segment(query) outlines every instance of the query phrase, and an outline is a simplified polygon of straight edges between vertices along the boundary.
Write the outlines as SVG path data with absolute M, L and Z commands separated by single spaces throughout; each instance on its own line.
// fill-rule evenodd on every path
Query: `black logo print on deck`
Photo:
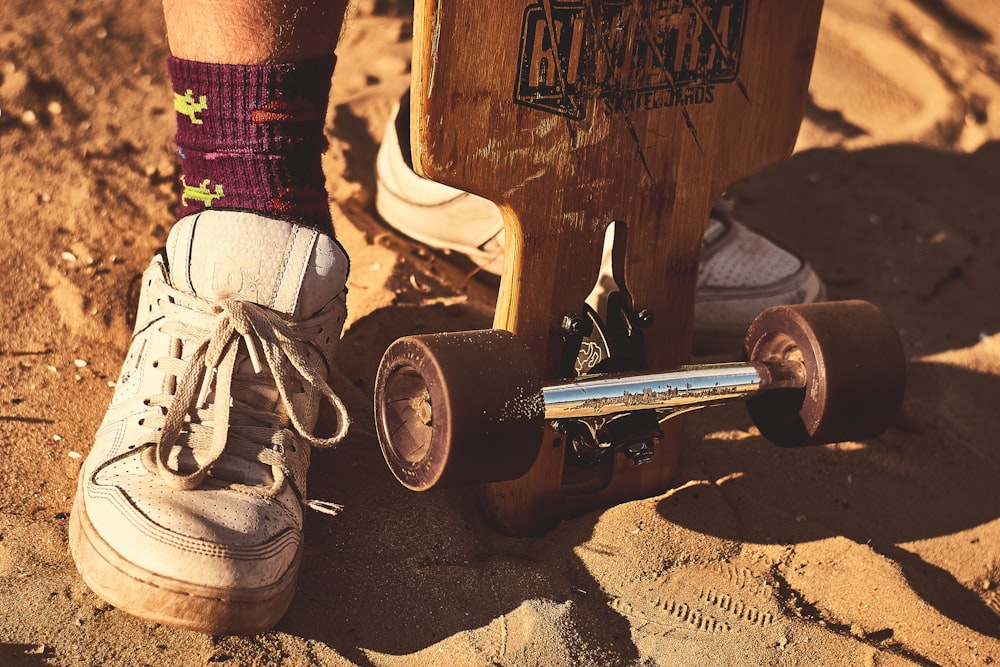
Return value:
M 539 0 L 527 7 L 523 16 L 519 69 L 514 98 L 517 103 L 578 120 L 584 119 L 589 100 L 602 100 L 610 113 L 713 103 L 716 85 L 738 82 L 739 69 L 745 25 L 747 0 Z

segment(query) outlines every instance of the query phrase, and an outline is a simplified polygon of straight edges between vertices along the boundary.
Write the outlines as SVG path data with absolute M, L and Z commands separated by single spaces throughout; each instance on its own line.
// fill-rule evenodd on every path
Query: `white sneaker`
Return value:
M 697 352 L 710 352 L 740 344 L 748 326 L 758 313 L 772 305 L 810 303 L 825 298 L 825 289 L 820 279 L 804 260 L 732 219 L 730 202 L 720 200 L 707 224 L 697 284 L 694 324 L 694 347 Z M 502 270 L 503 224 L 499 209 L 491 202 L 478 196 L 425 179 L 416 174 L 403 152 L 408 150 L 408 101 L 404 96 L 402 114 L 397 107 L 390 118 L 376 160 L 377 191 L 376 209 L 386 223 L 407 236 L 434 248 L 456 251 L 467 255 L 484 270 L 497 274 Z
M 814 303 L 826 299 L 825 285 L 804 260 L 731 218 L 731 202 L 721 200 L 713 210 L 704 235 L 695 299 L 694 329 L 696 351 L 714 351 L 726 346 L 728 341 L 736 340 L 740 345 L 752 320 L 762 311 L 772 306 Z
M 81 472 L 70 522 L 70 547 L 83 579 L 98 595 L 117 607 L 148 620 L 214 634 L 250 634 L 270 628 L 286 611 L 294 591 L 302 550 L 302 512 L 311 447 L 330 447 L 344 436 L 348 423 L 343 405 L 327 384 L 328 369 L 346 317 L 347 255 L 334 239 L 309 229 L 251 213 L 208 211 L 183 218 L 171 230 L 165 254 L 158 254 L 144 274 L 135 333 L 110 406 Z M 320 402 L 325 397 L 339 415 L 338 431 L 326 439 L 313 434 Z
M 503 253 L 503 222 L 499 209 L 487 199 L 423 178 L 415 173 L 400 141 L 401 136 L 409 156 L 408 94 L 403 100 L 404 113 L 396 106 L 391 115 L 376 160 L 376 209 L 386 223 L 412 239 L 434 248 L 459 252 L 467 256 L 483 269 L 494 274 L 501 273 Z

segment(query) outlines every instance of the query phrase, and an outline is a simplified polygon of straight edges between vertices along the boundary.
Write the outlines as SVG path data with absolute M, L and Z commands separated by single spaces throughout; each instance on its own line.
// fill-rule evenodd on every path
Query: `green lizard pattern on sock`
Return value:
M 184 189 L 181 196 L 182 205 L 187 206 L 187 200 L 201 201 L 207 207 L 211 207 L 214 200 L 225 197 L 222 184 L 216 184 L 214 192 L 209 189 L 210 179 L 203 180 L 198 186 L 188 185 L 184 176 L 182 173 L 181 180 Z
M 192 124 L 197 125 L 203 124 L 203 120 L 197 117 L 197 114 L 207 109 L 207 95 L 200 95 L 197 101 L 195 101 L 192 89 L 186 89 L 185 94 L 174 93 L 174 109 L 182 115 L 187 116 Z

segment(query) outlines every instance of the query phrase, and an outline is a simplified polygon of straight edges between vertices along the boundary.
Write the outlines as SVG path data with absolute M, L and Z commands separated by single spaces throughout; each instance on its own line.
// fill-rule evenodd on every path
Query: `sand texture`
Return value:
M 341 665 L 386 666 L 766 665 L 807 666 L 987 665 L 1000 663 L 1000 5 L 996 0 L 826 0 L 807 114 L 792 158 L 731 187 L 740 219 L 806 256 L 827 283 L 831 298 L 866 298 L 882 307 L 900 331 L 908 361 L 908 388 L 901 416 L 886 434 L 872 441 L 784 451 L 765 442 L 739 406 L 700 413 L 688 420 L 680 472 L 669 493 L 574 519 L 537 539 L 514 539 L 494 533 L 462 490 L 412 494 L 391 478 L 373 436 L 371 394 L 377 361 L 390 340 L 409 333 L 489 326 L 496 282 L 467 277 L 471 264 L 428 251 L 388 229 L 373 211 L 375 156 L 390 109 L 408 84 L 413 8 L 400 0 L 361 0 L 340 46 L 327 131 L 332 145 L 325 159 L 338 234 L 351 253 L 350 315 L 333 384 L 355 414 L 356 428 L 339 449 L 314 455 L 309 494 L 346 506 L 337 518 L 309 512 L 302 575 L 293 608 L 273 631 L 250 638 L 211 637 L 148 624 L 107 605 L 85 588 L 67 551 L 67 525 L 79 464 L 107 407 L 131 332 L 137 278 L 170 229 L 180 166 L 171 143 L 175 123 L 165 65 L 167 50 L 159 3 L 134 0 L 4 0 L 0 7 L 0 267 L 0 665 Z

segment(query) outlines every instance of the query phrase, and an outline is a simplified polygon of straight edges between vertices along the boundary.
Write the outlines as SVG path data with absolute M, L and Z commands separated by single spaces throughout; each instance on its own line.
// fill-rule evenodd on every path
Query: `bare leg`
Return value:
M 256 64 L 297 61 L 333 54 L 343 23 L 348 0 L 304 0 L 288 2 L 281 0 L 163 0 L 170 49 L 174 56 L 195 61 L 230 64 Z

